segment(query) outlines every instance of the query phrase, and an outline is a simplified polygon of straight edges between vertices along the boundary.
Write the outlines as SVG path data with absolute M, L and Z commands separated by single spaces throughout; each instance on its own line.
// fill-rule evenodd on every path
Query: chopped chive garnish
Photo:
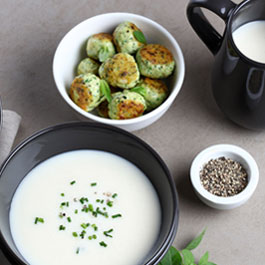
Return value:
M 113 201 L 108 201 L 107 204 L 110 208 L 111 207 L 113 206 Z
M 98 184 L 95 182 L 90 184 L 92 185 L 90 186 L 96 186 Z
M 67 221 L 69 222 L 73 221 L 71 219 L 71 217 L 67 217 Z
M 89 208 L 85 205 L 84 205 L 81 211 L 84 212 L 88 213 L 89 212 Z
M 69 207 L 69 202 L 62 202 L 60 206 L 60 208 L 64 208 L 62 207 L 65 206 Z
M 84 231 L 83 229 L 81 233 L 80 232 L 80 236 L 83 240 L 86 233 L 85 229 Z
M 61 193 L 61 196 L 64 197 L 66 195 L 63 193 Z
M 101 204 L 105 203 L 104 202 L 104 200 L 101 200 Z
M 121 217 L 123 216 L 120 214 L 115 214 L 117 215 L 112 215 L 112 218 L 116 218 Z
M 84 202 L 88 202 L 88 198 L 82 197 L 82 199 L 81 197 L 79 201 L 82 203 L 80 204 L 84 204 Z
M 106 209 L 106 207 L 103 207 L 104 212 Z
M 99 203 L 100 201 L 100 199 L 98 199 L 95 201 Z
M 98 226 L 97 228 L 96 224 L 92 224 L 91 227 L 95 230 L 93 231 L 97 231 L 98 230 Z
M 100 244 L 98 245 L 105 247 L 107 247 L 107 244 L 103 241 L 102 241 L 98 243 Z
M 74 237 L 78 237 L 78 236 L 77 232 L 73 232 L 72 234 Z
M 70 185 L 73 185 L 77 182 L 74 180 L 70 182 Z
M 37 224 L 38 222 L 43 223 L 44 223 L 44 219 L 39 217 L 36 217 L 35 220 L 35 222 L 33 223 Z
M 102 215 L 106 217 L 108 217 L 108 213 L 107 212 L 103 212 L 98 208 L 100 207 L 97 207 L 96 212 L 98 214 Z M 93 214 L 94 214 L 94 213 L 93 212 Z
M 97 236 L 95 234 L 88 236 L 89 241 L 90 240 L 95 239 L 97 239 Z
M 59 217 L 62 218 L 65 216 L 65 213 L 60 212 Z
M 87 223 L 82 223 L 80 226 L 85 229 L 89 226 L 89 223 L 85 224 Z
M 109 235 L 109 233 L 113 232 L 113 229 L 109 229 L 111 230 L 105 231 L 104 230 L 103 234 L 108 237 L 111 237 L 112 239 L 112 235 Z
M 90 204 L 88 206 L 89 211 L 93 212 L 94 210 L 93 206 L 94 205 Z
M 76 215 L 78 212 L 78 210 L 76 208 L 74 212 Z
M 119 194 L 115 193 L 112 195 L 112 198 L 116 198 L 118 195 Z
M 98 213 L 95 211 L 91 214 L 95 217 L 97 217 Z
M 65 230 L 67 228 L 65 226 L 61 225 L 59 227 L 60 232 L 61 230 Z
M 80 248 L 77 248 L 76 253 L 77 254 L 79 254 Z

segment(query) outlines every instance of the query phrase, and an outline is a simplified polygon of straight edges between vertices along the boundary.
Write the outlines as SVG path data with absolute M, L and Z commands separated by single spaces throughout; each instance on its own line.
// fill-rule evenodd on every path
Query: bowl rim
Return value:
M 230 206 L 234 205 L 235 206 L 247 200 L 254 192 L 257 186 L 259 178 L 259 170 L 256 162 L 252 155 L 244 149 L 236 145 L 230 144 L 216 144 L 218 145 L 213 145 L 206 148 L 196 155 L 191 165 L 190 172 L 190 177 L 192 185 L 196 192 L 198 192 L 201 197 L 207 201 L 215 205 Z M 211 158 L 215 158 L 218 153 L 223 154 L 219 156 L 232 156 L 237 158 L 231 158 L 234 160 L 238 159 L 245 162 L 244 163 L 246 166 L 243 167 L 248 171 L 248 183 L 246 187 L 239 193 L 233 196 L 227 197 L 223 197 L 214 195 L 209 192 L 201 185 L 200 180 L 199 173 L 205 163 L 209 161 Z
M 5 160 L 0 167 L 0 179 L 3 172 L 8 164 L 17 153 L 27 145 L 38 138 L 53 131 L 67 129 L 67 128 L 82 127 L 93 128 L 101 130 L 106 130 L 114 132 L 118 134 L 122 134 L 127 137 L 132 139 L 140 144 L 149 151 L 151 155 L 155 158 L 162 168 L 165 173 L 168 182 L 171 190 L 173 210 L 173 214 L 169 230 L 165 238 L 164 242 L 161 243 L 162 247 L 156 250 L 153 255 L 144 265 L 150 265 L 157 261 L 161 260 L 168 250 L 173 242 L 177 231 L 179 219 L 179 203 L 178 194 L 176 188 L 175 183 L 171 174 L 166 164 L 160 156 L 151 146 L 141 139 L 133 134 L 123 129 L 113 126 L 100 123 L 92 122 L 87 122 L 74 121 L 70 122 L 67 122 L 54 125 L 40 130 L 25 139 L 19 144 L 15 147 Z M 9 246 L 4 237 L 0 229 L 0 243 L 3 248 L 3 252 L 10 261 L 15 262 L 22 265 L 26 265 L 14 252 Z
M 184 56 L 182 51 L 178 43 L 171 33 L 165 28 L 161 25 L 153 20 L 141 15 L 132 13 L 124 12 L 111 12 L 97 15 L 89 18 L 79 23 L 66 33 L 59 43 L 54 54 L 53 63 L 53 76 L 56 86 L 57 90 L 61 96 L 71 108 L 84 117 L 88 118 L 95 121 L 116 126 L 123 125 L 129 125 L 144 122 L 150 118 L 157 116 L 160 113 L 164 111 L 171 105 L 178 94 L 181 88 L 184 81 L 185 75 L 185 65 Z M 67 93 L 62 92 L 65 91 L 65 87 L 62 88 L 59 84 L 59 80 L 56 69 L 56 64 L 59 52 L 63 45 L 64 40 L 74 31 L 79 27 L 83 25 L 101 17 L 112 16 L 122 16 L 130 16 L 130 18 L 138 18 L 159 29 L 159 31 L 163 32 L 169 40 L 173 45 L 177 52 L 179 61 L 178 67 L 178 71 L 177 79 L 176 83 L 171 92 L 165 101 L 159 106 L 153 110 L 139 117 L 123 120 L 117 120 L 109 119 L 101 117 L 89 112 L 87 112 L 75 104 L 70 98 Z

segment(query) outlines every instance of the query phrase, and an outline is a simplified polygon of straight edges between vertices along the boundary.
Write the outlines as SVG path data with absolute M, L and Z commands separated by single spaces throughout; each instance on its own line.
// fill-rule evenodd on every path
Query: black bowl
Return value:
M 173 180 L 167 167 L 160 157 L 153 149 L 140 139 L 130 133 L 114 127 L 101 124 L 78 122 L 58 125 L 45 129 L 37 133 L 30 137 L 18 146 L 9 156 L 0 169 L 0 242 L 2 250 L 12 264 L 21 264 L 25 265 L 26 263 L 14 244 L 10 230 L 9 217 L 10 204 L 14 193 L 19 184 L 28 172 L 38 164 L 52 156 L 68 151 L 82 149 L 89 149 L 100 150 L 110 152 L 120 156 L 130 161 L 143 171 L 149 178 L 156 190 L 160 201 L 162 212 L 162 221 L 159 236 L 154 246 L 143 262 L 146 265 L 153 265 L 158 263 L 168 250 L 174 239 L 176 233 L 178 222 L 178 205 L 177 194 Z

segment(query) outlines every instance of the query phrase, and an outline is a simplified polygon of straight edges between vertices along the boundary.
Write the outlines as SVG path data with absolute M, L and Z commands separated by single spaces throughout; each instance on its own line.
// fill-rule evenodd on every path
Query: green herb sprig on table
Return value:
M 175 248 L 172 246 L 158 265 L 196 265 L 194 256 L 191 251 L 192 250 L 196 248 L 200 243 L 204 235 L 206 230 L 204 229 L 202 233 L 190 242 L 184 249 L 180 251 Z M 211 262 L 208 261 L 209 255 L 208 250 L 200 259 L 198 263 L 198 265 L 216 265 L 215 263 Z

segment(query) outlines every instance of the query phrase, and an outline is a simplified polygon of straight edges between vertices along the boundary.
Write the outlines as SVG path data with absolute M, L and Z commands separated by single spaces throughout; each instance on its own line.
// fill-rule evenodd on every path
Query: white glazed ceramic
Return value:
M 59 44 L 54 56 L 53 67 L 53 72 L 55 83 L 60 94 L 68 105 L 84 120 L 90 119 L 99 122 L 116 126 L 129 131 L 134 131 L 145 127 L 151 124 L 160 118 L 167 110 L 173 102 L 180 90 L 184 79 L 185 69 L 183 54 L 178 44 L 172 35 L 163 27 L 157 23 L 143 16 L 127 13 L 108 13 L 89 18 L 76 26 L 66 34 Z M 125 120 L 112 120 L 100 117 L 95 113 L 90 113 L 86 112 L 77 106 L 70 98 L 68 94 L 68 90 L 74 78 L 77 66 L 81 59 L 86 58 L 85 49 L 87 38 L 93 34 L 103 32 L 112 33 L 117 25 L 125 21 L 130 21 L 136 24 L 144 33 L 148 43 L 157 43 L 166 46 L 172 53 L 175 59 L 177 67 L 173 74 L 169 79 L 168 84 L 171 92 L 166 101 L 157 108 L 149 113 L 137 118 Z
M 197 155 L 193 161 L 191 166 L 190 173 L 191 182 L 196 193 L 199 198 L 206 204 L 211 207 L 224 210 L 227 209 L 231 209 L 239 206 L 246 202 L 250 198 L 254 192 L 257 186 L 259 178 L 259 172 L 258 167 L 253 157 L 245 150 L 240 147 L 234 145 L 226 144 L 220 144 L 211 146 L 205 149 Z M 211 159 L 215 159 L 221 157 L 230 158 L 242 164 L 247 172 L 248 176 L 248 185 L 243 191 L 236 195 L 229 197 L 220 197 L 212 194 L 205 189 L 204 188 L 201 183 L 199 174 L 204 165 Z

